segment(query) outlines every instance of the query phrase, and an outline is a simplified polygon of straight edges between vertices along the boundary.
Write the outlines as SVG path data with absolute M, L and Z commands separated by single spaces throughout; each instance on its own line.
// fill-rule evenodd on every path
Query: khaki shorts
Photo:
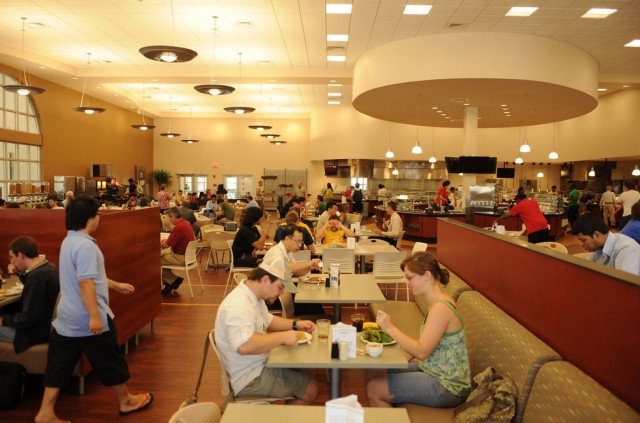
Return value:
M 237 397 L 262 396 L 284 397 L 291 396 L 299 399 L 303 397 L 309 383 L 309 376 L 297 370 L 280 368 L 272 368 L 264 367 L 260 375 L 252 381 L 243 389 L 237 395 Z

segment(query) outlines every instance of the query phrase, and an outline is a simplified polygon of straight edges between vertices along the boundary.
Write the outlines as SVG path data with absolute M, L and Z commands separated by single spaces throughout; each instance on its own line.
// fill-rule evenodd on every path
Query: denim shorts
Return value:
M 410 403 L 433 407 L 444 408 L 450 408 L 458 405 L 465 401 L 465 398 L 454 395 L 441 385 L 439 381 L 432 376 L 422 371 L 418 366 L 418 362 L 409 362 L 409 369 L 395 370 L 390 370 L 387 376 L 388 386 L 392 404 Z
M 237 397 L 256 396 L 264 396 L 283 397 L 292 396 L 296 398 L 302 398 L 306 391 L 309 381 L 309 376 L 297 370 L 281 368 L 272 368 L 264 367 L 260 375 L 253 380 L 236 395 Z

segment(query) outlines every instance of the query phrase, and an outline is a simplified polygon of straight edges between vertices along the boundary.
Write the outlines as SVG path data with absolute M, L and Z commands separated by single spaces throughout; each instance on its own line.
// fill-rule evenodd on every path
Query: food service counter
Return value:
M 433 214 L 425 214 L 424 211 L 417 211 L 413 212 L 407 211 L 397 211 L 401 218 L 403 223 L 403 228 L 406 236 L 418 238 L 433 239 L 437 237 L 438 217 L 445 217 L 465 223 L 465 215 L 460 211 L 455 211 L 447 213 L 441 212 L 433 212 Z M 386 211 L 378 205 L 376 208 L 376 226 L 381 229 L 381 222 L 385 219 Z
M 556 240 L 564 235 L 564 229 L 562 223 L 563 219 L 566 219 L 566 213 L 551 213 L 549 214 L 544 214 L 544 216 L 550 226 L 549 237 L 550 235 L 551 240 Z M 473 222 L 474 225 L 480 227 L 491 227 L 496 219 L 503 214 L 490 211 L 482 212 L 475 212 Z M 504 225 L 506 230 L 511 231 L 521 230 L 523 222 L 519 216 L 512 216 L 500 222 L 501 225 Z

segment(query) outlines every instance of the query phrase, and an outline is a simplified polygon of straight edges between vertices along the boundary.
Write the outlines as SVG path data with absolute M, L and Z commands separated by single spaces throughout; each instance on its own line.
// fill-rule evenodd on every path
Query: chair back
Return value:
M 391 276 L 395 277 L 397 276 L 403 278 L 404 274 L 400 268 L 400 263 L 407 257 L 407 251 L 400 251 L 398 252 L 378 252 L 374 253 L 373 270 L 374 277 L 387 277 Z
M 396 241 L 396 248 L 399 249 L 401 248 L 402 241 L 404 236 L 405 232 L 406 231 L 402 230 L 399 235 Z
M 363 216 L 360 214 L 347 213 L 347 220 L 349 224 L 358 223 L 360 223 L 362 220 Z
M 220 409 L 216 403 L 210 402 L 202 402 L 200 403 L 195 403 L 180 409 L 171 416 L 169 423 L 220 423 L 221 415 Z
M 286 289 L 284 289 L 283 293 L 279 296 L 282 307 L 282 312 L 281 317 L 286 319 L 289 318 L 289 319 L 294 317 L 294 304 L 292 295 L 290 291 Z
M 187 267 L 191 266 L 196 263 L 197 263 L 197 259 L 196 254 L 198 241 L 194 240 L 189 242 L 185 253 L 185 264 Z
M 296 262 L 307 262 L 311 260 L 311 251 L 309 250 L 300 250 L 292 254 Z
M 419 252 L 426 252 L 428 248 L 428 244 L 423 242 L 416 242 L 413 247 L 411 255 Z
M 363 239 L 359 241 L 359 244 L 362 245 L 390 245 L 389 242 L 386 241 L 381 239 L 377 239 L 373 238 L 375 239 Z
M 340 265 L 340 273 L 352 274 L 355 273 L 355 249 L 339 248 L 325 248 L 323 251 L 323 264 L 324 262 L 323 272 L 329 273 L 331 264 L 336 263 Z
M 227 246 L 230 253 L 230 264 L 231 268 L 233 268 L 234 258 L 232 247 L 234 240 L 232 239 L 228 239 L 227 241 L 226 239 Z
M 562 253 L 568 254 L 568 252 L 567 248 L 563 245 L 556 242 L 542 242 L 536 244 L 537 246 L 544 247 L 551 249 L 557 252 Z
M 163 214 L 159 216 L 161 217 L 162 229 L 165 231 L 171 231 L 172 228 L 169 216 Z
M 574 255 L 572 256 L 579 258 L 587 260 L 589 260 L 591 253 L 587 252 L 583 253 L 572 254 Z
M 247 275 L 243 273 L 234 273 L 233 276 L 234 280 L 237 286 L 238 284 L 244 280 L 247 279 Z
M 200 227 L 200 231 L 201 239 L 204 241 L 208 241 L 210 238 L 210 234 L 215 231 L 214 224 L 207 224 Z
M 216 345 L 215 338 L 215 328 L 209 332 L 209 342 L 211 347 L 214 352 L 217 359 L 220 364 L 221 374 L 221 392 L 224 397 L 233 400 L 234 396 L 233 392 L 231 388 L 230 378 L 227 369 L 225 368 Z
M 234 239 L 234 234 L 222 231 L 214 231 L 209 233 L 209 237 L 211 249 L 215 251 L 226 251 L 230 248 L 227 241 Z

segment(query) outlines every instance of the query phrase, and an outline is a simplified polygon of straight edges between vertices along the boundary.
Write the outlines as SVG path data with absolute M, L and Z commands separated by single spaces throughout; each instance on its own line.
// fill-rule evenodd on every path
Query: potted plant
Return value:
M 170 172 L 164 169 L 156 169 L 152 171 L 151 176 L 158 189 L 163 184 L 168 187 L 172 184 L 173 176 Z

